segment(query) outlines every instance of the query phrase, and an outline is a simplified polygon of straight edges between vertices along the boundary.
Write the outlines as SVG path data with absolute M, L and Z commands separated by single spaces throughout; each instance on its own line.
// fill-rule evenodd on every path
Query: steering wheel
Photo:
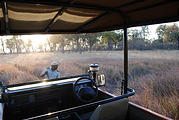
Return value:
M 73 91 L 76 97 L 81 101 L 86 103 L 89 102 L 93 101 L 98 95 L 98 88 L 95 82 L 95 81 L 92 80 L 92 79 L 85 77 L 81 77 L 83 78 L 80 78 L 76 81 L 74 82 L 73 87 Z M 88 82 L 84 82 L 85 80 L 90 81 Z

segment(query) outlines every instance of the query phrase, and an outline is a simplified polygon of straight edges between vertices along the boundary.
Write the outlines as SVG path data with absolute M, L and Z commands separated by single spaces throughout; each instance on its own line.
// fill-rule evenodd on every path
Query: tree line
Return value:
M 0 41 L 0 47 L 1 53 L 19 53 L 40 52 L 51 52 L 60 51 L 64 53 L 66 51 L 76 51 L 83 52 L 81 51 L 103 50 L 122 50 L 123 48 L 123 30 L 119 30 L 115 31 L 111 31 L 98 33 L 93 33 L 73 34 L 69 34 L 51 35 L 45 42 L 38 44 L 38 47 L 34 47 L 30 38 L 25 42 L 21 37 L 22 36 L 12 36 L 12 37 L 5 40 L 3 40 L 1 36 Z M 149 27 L 147 26 L 142 26 L 141 29 L 129 29 L 128 32 L 128 46 L 129 50 L 143 50 L 164 49 L 178 49 L 179 51 L 179 28 L 176 23 L 172 25 L 161 25 L 157 27 L 156 32 L 158 38 L 154 39 L 151 39 L 150 34 Z
M 149 39 L 150 32 L 148 26 L 145 26 L 141 27 L 141 30 L 137 30 L 137 29 L 132 30 L 128 33 L 129 35 L 129 44 L 128 42 L 129 49 L 141 50 L 145 50 L 162 49 L 178 49 L 179 51 L 179 26 L 176 25 L 178 24 L 169 25 L 165 25 L 165 24 L 163 25 L 159 25 L 156 30 L 157 38 L 153 39 Z

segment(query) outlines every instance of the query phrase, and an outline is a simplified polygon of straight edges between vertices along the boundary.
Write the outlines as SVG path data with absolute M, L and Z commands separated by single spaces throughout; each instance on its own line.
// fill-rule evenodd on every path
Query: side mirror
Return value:
M 93 79 L 96 83 L 98 87 L 105 86 L 105 78 L 104 74 L 100 74 L 98 73 L 99 71 L 99 65 L 97 64 L 91 64 L 90 66 L 89 64 L 89 69 L 88 73 L 89 73 L 91 79 Z
M 96 81 L 96 83 L 98 87 L 105 86 L 105 78 L 104 74 L 100 74 L 102 75 L 98 75 Z

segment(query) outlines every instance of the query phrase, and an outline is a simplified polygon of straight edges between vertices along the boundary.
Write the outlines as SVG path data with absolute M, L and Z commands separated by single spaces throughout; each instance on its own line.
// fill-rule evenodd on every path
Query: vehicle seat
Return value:
M 128 98 L 123 98 L 125 99 L 122 99 L 108 103 L 101 105 L 98 106 L 91 116 L 89 120 L 125 120 L 127 114 L 128 106 Z

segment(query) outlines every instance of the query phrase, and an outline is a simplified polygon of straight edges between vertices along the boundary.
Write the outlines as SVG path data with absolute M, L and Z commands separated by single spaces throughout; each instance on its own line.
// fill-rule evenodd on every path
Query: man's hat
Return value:
M 51 66 L 58 66 L 58 63 L 55 61 L 54 60 L 51 64 Z

